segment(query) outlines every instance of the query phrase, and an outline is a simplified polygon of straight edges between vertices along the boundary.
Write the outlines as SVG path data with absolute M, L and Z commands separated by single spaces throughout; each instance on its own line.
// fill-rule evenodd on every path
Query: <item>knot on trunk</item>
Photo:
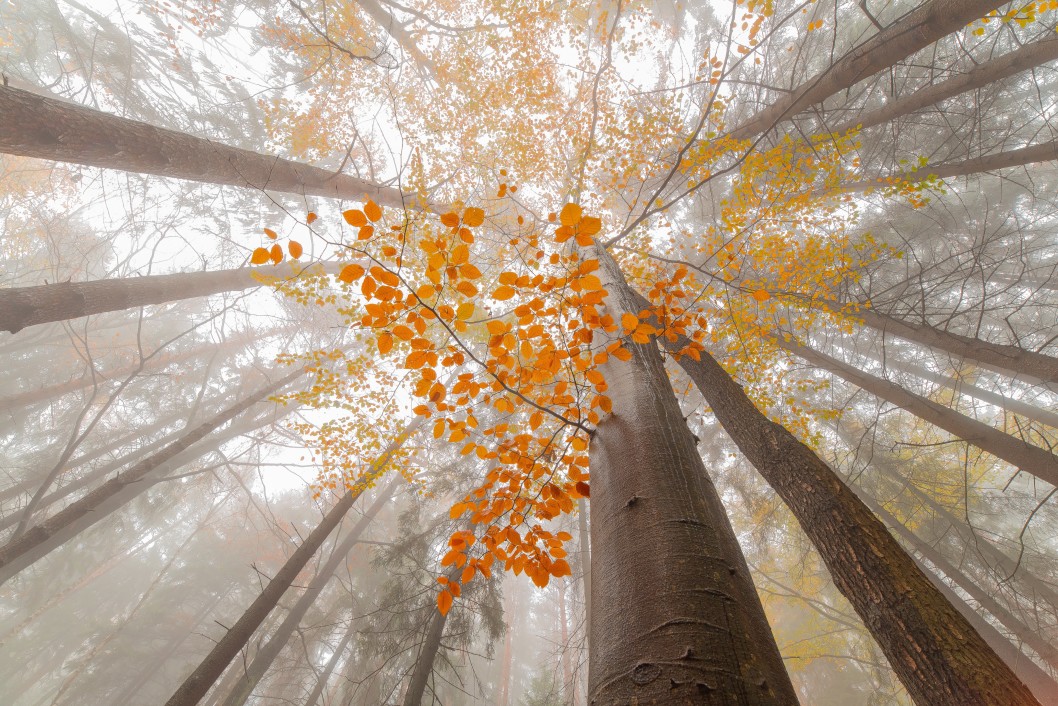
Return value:
M 636 685 L 641 686 L 651 683 L 661 675 L 662 671 L 661 667 L 656 664 L 650 663 L 641 663 L 634 668 L 632 672 L 631 679 Z

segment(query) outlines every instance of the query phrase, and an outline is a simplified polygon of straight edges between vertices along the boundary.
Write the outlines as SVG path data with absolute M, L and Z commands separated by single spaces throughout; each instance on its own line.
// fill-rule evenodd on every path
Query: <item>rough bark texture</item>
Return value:
M 864 372 L 815 350 L 791 342 L 779 341 L 779 345 L 812 364 L 833 373 L 866 391 L 893 404 L 1034 476 L 1058 487 L 1058 457 L 1043 449 L 1030 444 L 921 396 L 909 392 L 895 384 Z
M 398 190 L 304 164 L 228 146 L 205 139 L 108 114 L 7 86 L 0 86 L 0 151 L 24 156 L 204 182 L 306 195 L 359 200 L 370 198 L 381 205 L 404 207 L 405 195 Z
M 968 623 L 938 591 L 873 514 L 817 455 L 782 426 L 767 419 L 721 366 L 703 350 L 698 361 L 683 355 L 678 362 L 695 384 L 728 434 L 790 509 L 825 561 L 836 588 L 850 601 L 916 703 L 957 706 L 1037 703 L 1033 696 Z M 688 343 L 685 339 L 674 342 L 661 338 L 673 350 L 680 350 Z
M 303 374 L 304 370 L 299 369 L 270 384 L 223 411 L 184 435 L 160 451 L 117 475 L 55 515 L 35 525 L 0 548 L 0 585 L 4 582 L 77 534 L 100 520 L 125 501 L 124 495 L 129 493 L 138 494 L 139 488 L 149 474 L 162 468 L 176 456 L 221 426 Z
M 865 129 L 891 121 L 960 94 L 997 82 L 1054 60 L 1058 58 L 1058 37 L 1048 38 L 1028 44 L 997 58 L 978 64 L 968 71 L 951 78 L 915 91 L 884 106 L 832 128 L 834 133 L 843 133 L 855 128 Z
M 249 607 L 167 701 L 166 706 L 196 706 L 239 652 L 243 649 L 286 591 L 362 493 L 362 488 L 354 492 L 348 492 L 341 498 L 284 564 Z M 382 468 L 410 435 L 422 424 L 420 417 L 391 443 L 373 465 L 374 470 Z
M 744 122 L 731 133 L 737 139 L 749 139 L 772 128 L 776 124 L 817 103 L 892 65 L 968 24 L 1004 4 L 1006 0 L 931 0 L 853 49 L 822 72 L 802 84 Z
M 716 490 L 710 480 L 674 394 L 657 347 L 626 342 L 633 356 L 627 363 L 613 358 L 602 366 L 613 410 L 601 420 L 590 442 L 591 489 L 592 611 L 590 618 L 589 703 L 598 706 L 652 704 L 794 705 L 797 700 L 742 554 Z M 608 313 L 619 321 L 623 312 L 640 311 L 617 265 L 605 251 L 598 247 L 591 255 L 600 261 Z
M 108 312 L 205 296 L 222 292 L 238 291 L 261 286 L 274 277 L 285 278 L 296 277 L 302 268 L 287 264 L 280 267 L 266 266 L 207 272 L 182 273 L 117 279 L 108 279 L 78 283 L 70 282 L 24 287 L 0 289 L 0 330 L 16 333 L 25 327 Z M 338 263 L 325 263 L 322 271 L 333 271 L 338 268 Z M 318 266 L 305 265 L 308 273 L 321 271 Z
M 239 706 L 246 701 L 291 637 L 328 582 L 358 542 L 361 536 L 396 490 L 397 482 L 392 480 L 375 500 L 365 514 L 353 527 L 346 536 L 332 552 L 326 563 L 322 566 L 276 630 L 255 656 L 224 702 L 224 706 Z

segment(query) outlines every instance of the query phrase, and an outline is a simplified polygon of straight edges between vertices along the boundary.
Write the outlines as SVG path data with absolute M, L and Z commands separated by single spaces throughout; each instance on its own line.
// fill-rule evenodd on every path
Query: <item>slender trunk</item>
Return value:
M 883 107 L 832 128 L 830 132 L 842 134 L 857 127 L 862 130 L 891 121 L 947 99 L 1005 79 L 1049 62 L 1058 59 L 1058 38 L 1049 37 L 1025 45 L 1000 57 L 978 64 L 968 71 L 941 82 L 922 88 Z
M 964 394 L 997 407 L 1048 426 L 1058 430 L 1058 414 L 1039 408 L 1034 405 L 981 388 L 959 379 L 948 377 L 913 364 L 878 355 L 871 351 L 863 352 L 858 351 L 865 357 L 872 359 L 888 368 L 915 376 L 959 393 Z
M 876 179 L 845 183 L 837 187 L 836 193 L 852 193 L 904 183 L 917 183 L 933 177 L 943 179 L 971 175 L 1050 161 L 1058 160 L 1058 140 L 969 159 L 963 161 L 924 166 L 913 172 L 891 174 Z M 822 190 L 812 193 L 818 195 L 830 192 Z
M 591 639 L 591 565 L 590 534 L 588 526 L 588 504 L 582 499 L 578 499 L 578 530 L 579 554 L 581 565 L 585 620 L 585 639 L 590 653 Z
M 575 691 L 569 659 L 570 639 L 566 601 L 566 582 L 564 578 L 560 578 L 558 582 L 558 592 L 560 635 L 560 659 L 562 671 L 562 683 L 561 694 L 563 704 L 569 704 L 573 702 L 573 695 Z
M 202 182 L 297 194 L 356 200 L 370 198 L 382 205 L 402 207 L 406 195 L 397 190 L 308 165 L 221 144 L 213 141 L 123 118 L 7 86 L 0 86 L 0 151 L 18 155 Z
M 780 346 L 816 366 L 838 376 L 881 399 L 889 402 L 973 445 L 1054 486 L 1058 486 L 1058 457 L 1043 449 L 1030 444 L 921 396 L 909 392 L 895 384 L 861 371 L 822 353 L 798 344 L 777 339 Z
M 297 549 L 238 620 L 226 633 L 165 704 L 168 706 L 196 706 L 236 656 L 246 645 L 256 630 L 272 611 L 283 595 L 348 511 L 362 492 L 362 488 L 345 494 Z M 421 416 L 402 432 L 373 464 L 372 472 L 379 472 L 408 437 L 421 425 Z
M 330 579 L 358 542 L 363 533 L 398 488 L 394 479 L 388 484 L 365 514 L 354 526 L 349 533 L 332 552 L 328 560 L 319 570 L 275 632 L 258 652 L 224 702 L 224 706 L 240 706 L 244 704 L 295 631 Z
M 941 595 L 873 514 L 831 468 L 787 430 L 760 412 L 740 387 L 705 350 L 700 352 L 698 360 L 684 354 L 678 362 L 696 385 L 724 429 L 789 508 L 822 557 L 836 586 L 853 606 L 916 703 L 961 705 L 1034 704 L 1036 700 L 972 628 Z M 662 335 L 661 341 L 674 352 L 685 348 L 687 340 L 670 341 Z
M 868 507 L 920 554 L 924 557 L 993 616 L 1016 637 L 1031 648 L 1048 664 L 1053 668 L 1058 669 L 1058 649 L 1048 641 L 1044 639 L 1018 618 L 963 572 L 944 557 L 939 551 L 908 528 L 878 503 L 858 492 Z
M 512 676 L 513 660 L 513 637 L 515 621 L 517 617 L 517 594 L 515 585 L 510 584 L 513 588 L 504 611 L 506 623 L 500 681 L 500 695 L 498 701 L 498 706 L 510 706 L 510 684 Z
M 423 640 L 412 671 L 409 677 L 407 689 L 402 702 L 403 706 L 421 706 L 422 700 L 429 678 L 432 673 L 435 659 L 440 647 L 447 618 L 451 613 L 442 614 L 439 610 L 431 609 L 428 628 Z M 459 580 L 460 568 L 455 566 L 448 572 L 448 578 L 451 583 Z
M 330 677 L 352 639 L 356 634 L 357 620 L 350 619 L 349 626 L 321 673 L 313 689 L 305 700 L 304 706 L 316 706 L 325 689 Z
M 261 286 L 273 278 L 296 278 L 303 270 L 310 274 L 321 270 L 311 265 L 300 266 L 289 263 L 282 267 L 255 267 L 206 272 L 181 273 L 116 279 L 107 279 L 77 283 L 70 282 L 26 287 L 0 289 L 0 330 L 16 333 L 25 327 L 149 305 L 161 304 L 223 292 L 238 291 Z M 323 271 L 336 271 L 339 263 L 326 263 Z
M 591 642 L 589 661 L 589 703 L 653 703 L 766 705 L 798 703 L 739 546 L 718 493 L 709 478 L 665 371 L 657 345 L 624 341 L 632 356 L 627 362 L 612 358 L 601 366 L 613 410 L 599 422 L 590 440 L 592 585 Z M 597 246 L 590 254 L 600 261 L 599 273 L 607 292 L 605 311 L 618 322 L 624 313 L 641 310 L 610 253 Z
M 776 124 L 871 76 L 935 42 L 946 35 L 959 30 L 1004 4 L 1006 0 L 930 0 L 847 53 L 824 71 L 808 80 L 744 122 L 730 134 L 736 139 L 749 139 L 772 128 Z
M 303 374 L 305 370 L 299 369 L 264 387 L 200 425 L 157 453 L 122 472 L 53 516 L 35 525 L 0 548 L 0 585 L 54 549 L 94 524 L 139 492 L 149 474 L 165 466 L 173 458 L 221 426 Z

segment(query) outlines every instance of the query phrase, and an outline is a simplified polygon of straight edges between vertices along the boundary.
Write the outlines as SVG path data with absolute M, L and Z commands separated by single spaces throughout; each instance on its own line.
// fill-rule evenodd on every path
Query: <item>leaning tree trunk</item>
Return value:
M 333 652 L 330 658 L 319 675 L 314 688 L 306 698 L 304 706 L 316 706 L 325 689 L 330 677 L 352 639 L 356 634 L 357 621 L 351 616 L 348 628 Z
M 290 557 L 238 620 L 167 701 L 165 706 L 195 706 L 249 641 L 257 629 L 273 610 L 280 599 L 362 493 L 363 488 L 345 494 Z M 418 429 L 422 421 L 421 416 L 402 432 L 373 463 L 371 472 L 379 472 L 400 448 L 408 437 Z
M 223 703 L 224 706 L 240 706 L 244 704 L 291 637 L 330 579 L 345 560 L 364 532 L 391 497 L 398 486 L 394 479 L 384 489 L 365 514 L 354 526 L 348 534 L 332 552 L 327 562 L 322 566 L 274 633 L 257 653 Z
M 951 78 L 915 91 L 884 106 L 831 128 L 831 132 L 841 134 L 856 128 L 863 130 L 901 117 L 938 103 L 949 98 L 986 86 L 1058 59 L 1058 37 L 1047 38 L 1027 44 L 1014 51 L 976 65 L 972 69 Z
M 823 559 L 837 588 L 851 603 L 916 703 L 958 706 L 1004 704 L 1036 704 L 1035 698 L 919 569 L 869 509 L 816 454 L 784 428 L 763 415 L 728 373 L 703 349 L 696 360 L 692 355 L 680 355 L 679 364 L 688 374 L 727 433 L 793 513 Z M 681 351 L 689 342 L 683 336 L 672 342 L 662 335 L 660 339 L 672 351 Z
M 404 207 L 405 195 L 398 190 L 308 165 L 229 146 L 210 140 L 120 117 L 18 89 L 0 85 L 0 152 L 98 167 L 263 190 L 355 200 L 370 198 L 382 205 Z
M 190 431 L 160 451 L 117 475 L 55 515 L 33 526 L 0 548 L 0 585 L 54 549 L 97 522 L 126 501 L 125 495 L 138 492 L 140 487 L 151 473 L 165 466 L 176 456 L 215 430 L 305 373 L 305 369 L 298 369 L 259 390 Z
M 866 373 L 822 353 L 795 343 L 776 339 L 778 345 L 816 366 L 832 373 L 879 398 L 889 402 L 975 446 L 1052 485 L 1058 486 L 1058 456 L 1028 443 L 926 398 L 907 391 L 892 382 Z
M 772 128 L 776 124 L 815 104 L 819 103 L 888 67 L 933 43 L 948 34 L 957 31 L 1006 3 L 1006 0 L 930 0 L 844 55 L 825 70 L 790 91 L 734 129 L 730 135 L 736 139 L 749 139 Z
M 601 366 L 613 410 L 598 423 L 589 445 L 591 476 L 591 599 L 588 703 L 651 703 L 769 705 L 798 703 L 743 556 L 718 494 L 709 478 L 671 386 L 657 345 L 624 341 L 633 356 L 627 362 L 612 358 Z M 600 276 L 607 291 L 606 312 L 619 322 L 623 313 L 641 310 L 615 261 L 599 246 L 590 255 L 600 260 Z
M 180 273 L 74 283 L 70 282 L 24 287 L 0 289 L 0 330 L 15 333 L 28 326 L 66 320 L 101 313 L 166 303 L 224 292 L 239 291 L 261 286 L 276 278 L 282 280 L 322 271 L 333 272 L 340 268 L 340 264 L 331 262 L 320 268 L 310 264 L 302 266 L 291 263 L 281 268 L 269 267 L 243 268 L 210 272 Z
M 409 677 L 407 689 L 402 702 L 403 706 L 421 706 L 423 697 L 429 678 L 432 673 L 434 661 L 439 650 L 447 618 L 451 611 L 443 614 L 438 610 L 430 608 L 431 612 L 428 629 L 421 645 L 412 671 Z M 448 573 L 448 581 L 453 582 L 458 581 L 460 570 L 456 565 Z

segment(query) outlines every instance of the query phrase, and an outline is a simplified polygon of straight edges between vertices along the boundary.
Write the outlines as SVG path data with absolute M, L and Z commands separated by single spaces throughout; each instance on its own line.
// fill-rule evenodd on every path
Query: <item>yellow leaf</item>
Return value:
M 484 221 L 485 213 L 481 208 L 471 207 L 465 210 L 463 218 L 463 223 L 470 227 L 476 227 L 482 225 Z
M 582 214 L 582 210 L 580 206 L 574 203 L 567 203 L 562 209 L 559 218 L 562 225 L 567 226 L 572 226 L 577 225 L 581 218 Z
M 475 308 L 475 304 L 468 302 L 460 304 L 457 310 L 457 318 L 464 321 L 469 319 L 473 315 Z
M 253 252 L 250 259 L 251 264 L 262 264 L 266 262 L 270 259 L 270 254 L 268 249 L 262 247 L 258 247 Z

